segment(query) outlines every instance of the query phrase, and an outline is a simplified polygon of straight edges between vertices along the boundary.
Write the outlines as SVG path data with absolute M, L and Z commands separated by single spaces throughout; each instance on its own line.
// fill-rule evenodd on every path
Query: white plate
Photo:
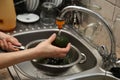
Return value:
M 32 11 L 33 1 L 34 0 L 29 0 L 30 2 L 29 7 L 29 11 Z
M 26 3 L 27 11 L 32 11 L 32 7 L 33 3 L 32 0 L 26 0 Z
M 30 23 L 35 22 L 39 20 L 39 16 L 35 14 L 31 13 L 27 13 L 23 14 L 17 15 L 17 20 L 22 21 L 20 22 Z

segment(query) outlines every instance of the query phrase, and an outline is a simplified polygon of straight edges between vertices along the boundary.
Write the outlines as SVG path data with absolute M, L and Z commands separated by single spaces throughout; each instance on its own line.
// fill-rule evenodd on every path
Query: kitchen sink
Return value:
M 77 74 L 87 71 L 91 70 L 89 69 L 93 69 L 97 67 L 98 67 L 98 64 L 99 66 L 101 62 L 101 58 L 97 51 L 86 42 L 85 41 L 85 40 L 72 30 L 66 28 L 62 30 L 61 31 L 61 35 L 67 36 L 69 39 L 71 43 L 71 44 L 78 48 L 79 51 L 84 54 L 83 60 L 82 64 L 81 62 L 75 65 L 65 72 L 61 74 L 56 76 L 52 76 L 44 74 L 44 72 L 43 72 L 34 66 L 31 62 L 32 61 L 28 61 L 24 62 L 14 65 L 15 69 L 21 73 L 23 75 L 27 77 L 32 79 L 33 80 L 37 78 L 51 78 L 49 79 L 55 78 L 66 77 Z M 54 33 L 58 33 L 58 29 L 57 28 L 54 28 L 50 29 L 43 29 L 39 30 L 31 31 L 20 33 L 19 33 L 12 35 L 17 38 L 22 44 L 24 46 L 25 46 L 31 42 L 37 40 L 41 40 L 46 39 L 51 35 Z M 88 79 L 83 79 L 86 80 Z M 84 59 L 85 57 L 85 61 Z
M 15 76 L 13 77 L 16 78 L 17 75 L 19 79 L 15 79 L 16 80 L 47 80 L 45 79 L 54 80 L 120 80 L 114 77 L 113 77 L 112 73 L 108 71 L 104 71 L 107 70 L 102 68 L 104 61 L 103 62 L 104 54 L 102 57 L 101 54 L 96 50 L 98 49 L 94 48 L 99 46 L 93 44 L 92 46 L 90 43 L 93 43 L 85 40 L 84 35 L 82 36 L 79 30 L 76 28 L 72 26 L 68 26 L 64 25 L 63 29 L 61 31 L 61 35 L 67 36 L 73 46 L 74 46 L 83 54 L 82 63 L 81 61 L 73 66 L 69 69 L 63 73 L 59 75 L 48 75 L 43 71 L 42 71 L 34 66 L 31 61 L 28 61 L 22 62 L 18 64 L 11 66 L 10 72 L 13 72 L 12 70 L 13 68 L 15 73 L 16 72 L 16 75 L 13 73 L 11 73 Z M 15 37 L 21 42 L 23 46 L 26 46 L 31 42 L 38 40 L 44 40 L 51 36 L 54 33 L 58 33 L 58 28 L 54 27 L 55 28 L 49 27 L 45 27 L 43 26 L 36 29 L 38 30 L 34 30 L 33 26 L 30 27 L 30 28 L 32 27 L 32 31 L 22 32 L 14 34 L 12 35 Z M 96 18 L 101 23 L 102 23 L 110 38 L 110 44 L 111 42 L 110 49 L 110 59 L 112 60 L 109 60 L 112 63 L 113 63 L 115 54 L 115 42 L 113 34 L 110 27 L 107 23 L 101 16 L 90 10 L 82 7 L 76 6 L 69 6 L 65 8 L 60 12 L 62 13 L 60 16 L 61 18 L 64 17 L 65 14 L 70 11 L 78 11 L 82 12 L 87 13 Z M 22 76 L 27 77 L 23 79 L 22 78 Z M 110 64 L 109 66 L 112 65 L 114 64 Z M 105 58 L 106 59 L 106 55 Z M 108 60 L 108 56 L 107 58 Z M 38 25 L 37 26 L 38 28 Z

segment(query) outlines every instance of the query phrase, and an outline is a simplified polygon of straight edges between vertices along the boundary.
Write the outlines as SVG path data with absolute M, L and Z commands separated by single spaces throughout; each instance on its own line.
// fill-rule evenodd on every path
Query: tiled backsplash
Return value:
M 120 6 L 120 0 L 117 0 L 116 4 L 119 8 Z
M 113 25 L 111 23 L 113 19 L 115 9 L 115 5 L 113 5 L 115 2 L 115 0 L 91 0 L 91 3 L 95 2 L 94 3 L 94 4 L 100 6 L 101 8 L 102 9 L 98 12 L 110 23 L 108 24 Z
M 116 15 L 120 14 L 120 0 L 90 0 L 92 4 L 94 1 L 95 4 L 100 6 L 102 9 L 101 8 L 100 13 L 106 20 L 110 20 L 107 22 L 111 21 L 111 22 L 115 21 Z M 111 24 L 111 23 L 110 22 L 110 24 Z
M 117 0 L 105 0 L 107 1 L 114 5 L 115 5 Z
M 120 17 L 117 23 L 116 25 L 116 16 L 120 15 L 120 0 L 90 0 L 90 3 L 93 3 L 94 1 L 94 4 L 99 5 L 101 8 L 100 12 L 99 10 L 100 15 L 102 15 L 107 21 L 113 30 L 116 40 L 117 50 L 118 48 L 120 52 L 120 36 L 119 34 L 120 28 Z M 118 53 L 120 54 L 120 53 L 119 51 Z

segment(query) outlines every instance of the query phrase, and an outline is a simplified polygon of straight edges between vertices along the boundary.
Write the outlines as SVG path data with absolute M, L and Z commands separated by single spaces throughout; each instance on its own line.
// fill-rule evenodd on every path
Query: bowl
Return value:
M 34 66 L 42 71 L 46 74 L 51 75 L 57 75 L 61 74 L 65 72 L 73 66 L 78 63 L 79 63 L 82 57 L 81 52 L 73 45 L 71 45 L 71 49 L 70 50 L 65 57 L 61 58 L 39 58 L 31 60 L 31 61 Z M 44 40 L 36 40 L 34 41 L 33 41 L 27 44 L 26 48 L 28 49 L 34 47 L 38 44 Z

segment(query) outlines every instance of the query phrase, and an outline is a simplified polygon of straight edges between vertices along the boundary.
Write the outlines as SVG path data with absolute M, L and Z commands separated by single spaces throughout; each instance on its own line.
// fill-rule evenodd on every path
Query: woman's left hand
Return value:
M 0 32 L 0 46 L 3 50 L 10 51 L 14 51 L 19 50 L 13 46 L 21 46 L 21 43 L 14 37 L 9 35 L 2 32 Z

